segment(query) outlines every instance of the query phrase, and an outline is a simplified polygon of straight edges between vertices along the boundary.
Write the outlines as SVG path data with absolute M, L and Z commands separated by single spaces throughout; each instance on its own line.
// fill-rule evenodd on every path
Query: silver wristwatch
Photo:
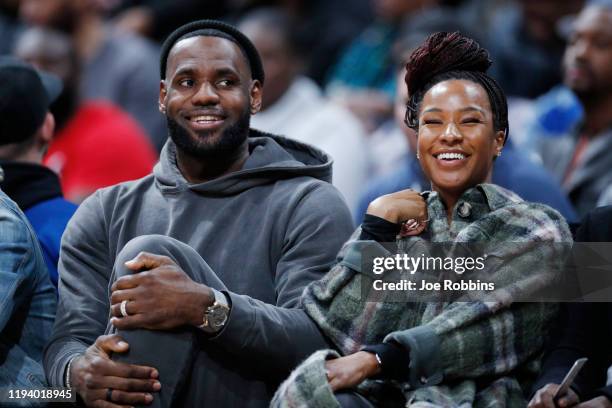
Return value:
M 217 290 L 211 288 L 214 295 L 214 301 L 212 305 L 207 307 L 204 312 L 203 321 L 202 325 L 198 326 L 201 329 L 207 333 L 213 334 L 219 332 L 224 326 L 227 321 L 230 309 L 228 300 L 225 294 Z

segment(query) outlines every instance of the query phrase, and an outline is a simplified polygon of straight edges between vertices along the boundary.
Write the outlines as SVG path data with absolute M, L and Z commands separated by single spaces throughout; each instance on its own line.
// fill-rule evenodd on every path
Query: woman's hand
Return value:
M 381 368 L 375 355 L 366 351 L 361 351 L 354 354 L 327 361 L 325 364 L 328 380 L 333 391 L 335 392 L 342 389 L 354 388 L 366 379 L 379 373 Z
M 568 389 L 567 393 L 563 396 L 555 403 L 553 399 L 560 385 L 551 383 L 546 385 L 537 391 L 529 403 L 528 408 L 555 408 L 559 407 L 562 408 L 574 406 L 579 403 L 579 398 L 575 392 L 570 388 Z
M 367 213 L 384 219 L 390 222 L 397 224 L 411 220 L 417 221 L 415 222 L 422 224 L 427 220 L 427 208 L 425 199 L 417 192 L 411 189 L 407 189 L 401 191 L 381 196 L 371 202 L 367 210 Z

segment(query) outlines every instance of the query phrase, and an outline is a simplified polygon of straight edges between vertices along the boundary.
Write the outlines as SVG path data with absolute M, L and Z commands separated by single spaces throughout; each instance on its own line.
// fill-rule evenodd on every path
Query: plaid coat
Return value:
M 303 307 L 338 350 L 321 350 L 304 361 L 279 388 L 272 402 L 273 407 L 339 407 L 325 377 L 324 365 L 325 359 L 356 352 L 364 345 L 392 341 L 408 346 L 410 353 L 410 376 L 403 382 L 375 380 L 367 380 L 359 388 L 361 393 L 377 405 L 421 407 L 514 407 L 527 405 L 522 393 L 535 378 L 544 340 L 557 310 L 556 304 L 515 302 L 517 294 L 525 295 L 541 289 L 558 277 L 553 274 L 540 273 L 534 278 L 544 261 L 552 264 L 563 259 L 559 245 L 544 245 L 548 243 L 570 243 L 572 239 L 568 226 L 560 214 L 545 205 L 525 202 L 513 193 L 495 185 L 482 184 L 465 191 L 456 206 L 449 227 L 445 208 L 436 192 L 427 195 L 427 207 L 430 220 L 428 233 L 430 242 L 485 243 L 497 256 L 485 266 L 502 286 L 486 299 L 457 302 L 394 302 L 388 301 L 366 302 L 361 287 L 372 282 L 371 271 L 362 270 L 360 255 L 366 245 L 378 245 L 381 254 L 388 253 L 379 245 L 370 241 L 358 241 L 359 229 L 341 251 L 338 264 L 321 280 L 307 287 L 303 296 Z M 417 250 L 425 238 L 420 236 L 402 238 L 398 242 L 398 249 L 408 254 Z M 389 398 L 394 393 L 404 397 L 398 400 Z

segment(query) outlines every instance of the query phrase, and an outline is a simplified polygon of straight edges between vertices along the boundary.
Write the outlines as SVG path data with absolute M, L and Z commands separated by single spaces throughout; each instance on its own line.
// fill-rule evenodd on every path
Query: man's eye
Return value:
M 606 39 L 596 39 L 593 43 L 594 46 L 599 49 L 609 49 L 611 46 L 611 41 L 610 41 Z
M 423 122 L 423 124 L 428 125 L 442 124 L 442 121 L 437 119 L 424 119 Z
M 462 123 L 467 124 L 481 123 L 481 120 L 478 118 L 467 118 L 463 120 Z
M 191 79 L 184 79 L 178 82 L 180 86 L 191 87 L 194 85 L 194 81 Z
M 227 87 L 232 85 L 235 83 L 232 80 L 226 79 L 218 82 L 219 85 L 225 87 Z

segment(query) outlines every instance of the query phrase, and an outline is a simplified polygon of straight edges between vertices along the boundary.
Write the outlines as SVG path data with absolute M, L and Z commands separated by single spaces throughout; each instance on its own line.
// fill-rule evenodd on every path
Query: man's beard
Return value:
M 222 132 L 221 137 L 212 144 L 206 139 L 211 136 L 214 132 L 200 133 L 196 141 L 187 130 L 176 121 L 167 115 L 166 116 L 167 124 L 170 138 L 180 150 L 193 157 L 204 158 L 208 158 L 213 157 L 218 158 L 225 155 L 230 155 L 240 147 L 248 137 L 250 125 L 250 109 L 246 109 L 236 122 Z

